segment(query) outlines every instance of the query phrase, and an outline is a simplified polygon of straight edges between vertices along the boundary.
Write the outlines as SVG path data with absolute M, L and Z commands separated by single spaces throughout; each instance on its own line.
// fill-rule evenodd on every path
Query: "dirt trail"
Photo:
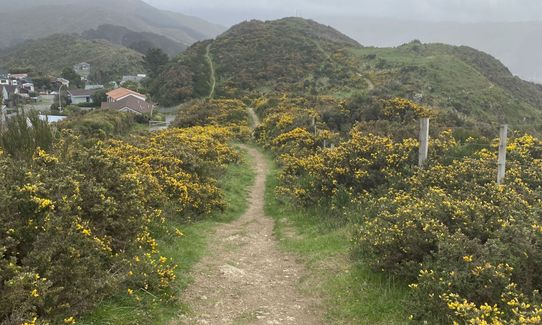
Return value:
M 259 125 L 260 124 L 260 120 L 258 116 L 255 112 L 253 108 L 249 106 L 248 111 L 251 121 L 251 123 L 253 128 Z
M 371 91 L 375 89 L 375 85 L 374 84 L 369 78 L 365 77 L 364 79 L 366 82 L 368 87 L 368 91 Z
M 211 44 L 208 44 L 206 48 L 206 53 L 205 55 L 209 65 L 210 69 L 210 88 L 211 86 L 210 93 L 208 97 L 208 98 L 212 99 L 214 97 L 216 85 L 216 78 L 214 65 L 210 52 Z
M 235 222 L 219 226 L 211 237 L 209 244 L 211 253 L 196 265 L 192 273 L 194 281 L 187 289 L 181 300 L 189 306 L 190 314 L 180 316 L 173 324 L 321 324 L 317 300 L 307 296 L 299 290 L 300 281 L 305 273 L 304 266 L 296 261 L 295 257 L 279 250 L 279 244 L 273 235 L 274 221 L 263 214 L 266 175 L 268 171 L 265 159 L 260 152 L 251 147 L 244 147 L 253 159 L 256 178 L 250 192 L 249 207 L 244 215 Z

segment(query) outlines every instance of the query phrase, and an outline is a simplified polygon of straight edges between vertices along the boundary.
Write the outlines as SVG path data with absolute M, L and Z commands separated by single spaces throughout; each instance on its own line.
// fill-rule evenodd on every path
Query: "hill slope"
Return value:
M 178 54 L 188 47 L 169 38 L 154 33 L 146 32 L 135 32 L 124 27 L 113 25 L 102 25 L 94 29 L 89 30 L 82 33 L 82 36 L 87 39 L 93 40 L 100 39 L 107 40 L 113 43 L 127 47 L 137 51 L 145 55 L 150 48 L 159 48 L 170 56 L 172 57 Z
M 296 18 L 286 18 L 281 20 L 264 22 L 255 20 L 242 23 L 233 27 L 214 40 L 196 43 L 178 57 L 155 83 L 154 91 L 161 102 L 171 104 L 194 97 L 209 95 L 211 88 L 209 58 L 213 64 L 216 75 L 218 96 L 236 96 L 245 91 L 263 90 L 290 91 L 294 90 L 301 91 L 322 83 L 333 88 L 345 87 L 351 72 L 336 64 L 331 55 L 340 49 L 361 47 L 358 43 L 329 27 L 321 25 L 313 21 Z
M 66 67 L 70 67 L 81 62 L 87 62 L 91 64 L 91 77 L 94 81 L 103 82 L 117 80 L 124 74 L 142 73 L 144 69 L 142 65 L 142 55 L 136 51 L 102 40 L 87 40 L 75 35 L 59 34 L 38 40 L 28 41 L 20 45 L 0 53 L 0 69 L 6 70 L 22 68 L 35 74 L 58 75 Z
M 210 38 L 225 30 L 220 26 L 215 25 L 200 19 L 157 9 L 139 0 L 95 0 L 91 1 L 81 0 L 28 0 L 15 2 L 11 0 L 0 0 L 0 47 L 7 47 L 27 39 L 34 39 L 58 33 L 81 33 L 105 24 L 111 24 L 125 27 L 136 32 L 149 32 L 164 36 L 185 45 L 189 45 L 199 40 Z
M 476 23 L 430 22 L 389 19 L 358 19 L 339 17 L 323 17 L 323 21 L 336 27 L 364 44 L 374 46 L 397 46 L 415 39 L 431 43 L 444 43 L 456 45 L 464 45 L 479 49 L 494 56 L 506 64 L 512 72 L 524 79 L 542 83 L 542 61 L 539 54 L 542 50 L 542 44 L 538 41 L 542 31 L 542 22 L 510 22 Z
M 441 44 L 425 44 L 414 42 L 395 48 L 374 48 L 364 47 L 335 30 L 312 21 L 298 18 L 288 18 L 270 22 L 250 21 L 235 26 L 212 41 L 195 44 L 176 60 L 156 83 L 153 92 L 158 100 L 169 104 L 208 94 L 210 86 L 209 65 L 206 61 L 206 48 L 215 68 L 217 84 L 216 95 L 224 97 L 241 96 L 250 92 L 284 92 L 300 94 L 322 94 L 345 98 L 361 93 L 381 97 L 400 96 L 413 99 L 426 105 L 438 107 L 455 113 L 461 116 L 469 116 L 488 121 L 509 121 L 542 120 L 542 87 L 514 77 L 502 63 L 489 55 L 468 47 L 459 47 Z

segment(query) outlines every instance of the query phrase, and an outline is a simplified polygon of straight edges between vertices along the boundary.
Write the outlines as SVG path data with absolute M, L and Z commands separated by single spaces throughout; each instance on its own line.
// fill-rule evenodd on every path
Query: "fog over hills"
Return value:
M 213 37 L 222 32 L 225 28 L 198 18 L 155 8 L 140 0 L 28 0 L 22 1 L 0 0 L 0 47 L 12 46 L 25 40 L 41 38 L 60 33 L 81 33 L 105 24 L 118 25 L 137 32 L 148 32 L 164 36 L 185 45 L 189 45 L 197 41 Z

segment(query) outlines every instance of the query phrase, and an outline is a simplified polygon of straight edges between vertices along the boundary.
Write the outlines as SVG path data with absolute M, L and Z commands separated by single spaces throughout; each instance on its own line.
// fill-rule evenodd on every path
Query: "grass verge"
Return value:
M 220 180 L 220 184 L 225 196 L 226 208 L 224 212 L 218 213 L 203 221 L 187 224 L 172 220 L 168 220 L 167 228 L 177 227 L 182 230 L 184 236 L 178 237 L 164 236 L 158 240 L 161 253 L 178 264 L 176 285 L 176 289 L 181 292 L 191 283 L 189 272 L 193 265 L 201 259 L 207 252 L 207 237 L 219 223 L 231 222 L 241 216 L 247 207 L 249 188 L 253 183 L 255 172 L 250 168 L 252 164 L 251 159 L 246 152 L 243 152 L 243 164 L 228 166 L 224 175 Z M 142 301 L 137 301 L 131 296 L 125 294 L 114 297 L 101 303 L 94 312 L 78 322 L 78 324 L 89 325 L 108 325 L 165 324 L 185 309 L 181 301 L 171 302 L 164 301 L 148 292 L 140 295 Z
M 301 289 L 322 300 L 326 309 L 326 323 L 335 324 L 406 324 L 408 313 L 403 306 L 408 294 L 405 283 L 398 283 L 394 279 L 370 270 L 361 262 L 355 262 L 350 256 L 351 225 L 343 222 L 335 222 L 329 218 L 323 210 L 317 208 L 306 210 L 290 206 L 275 195 L 275 189 L 278 184 L 278 169 L 270 162 L 271 170 L 267 180 L 265 203 L 265 213 L 275 219 L 275 233 L 283 249 L 297 255 L 305 262 L 309 273 L 302 281 Z

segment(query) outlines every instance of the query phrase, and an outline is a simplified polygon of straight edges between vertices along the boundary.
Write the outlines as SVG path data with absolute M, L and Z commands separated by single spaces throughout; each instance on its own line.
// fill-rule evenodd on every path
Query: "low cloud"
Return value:
M 295 1 L 281 0 L 252 0 L 248 1 L 238 0 L 221 1 L 215 0 L 185 0 L 181 1 L 173 0 L 145 0 L 151 4 L 161 8 L 179 11 L 199 16 L 203 18 L 214 18 L 226 22 L 232 23 L 251 18 L 270 19 L 285 16 L 299 15 L 310 18 L 325 16 L 340 16 L 382 18 L 393 18 L 413 20 L 474 22 L 487 21 L 542 21 L 542 1 L 538 0 L 378 0 L 299 0 Z

